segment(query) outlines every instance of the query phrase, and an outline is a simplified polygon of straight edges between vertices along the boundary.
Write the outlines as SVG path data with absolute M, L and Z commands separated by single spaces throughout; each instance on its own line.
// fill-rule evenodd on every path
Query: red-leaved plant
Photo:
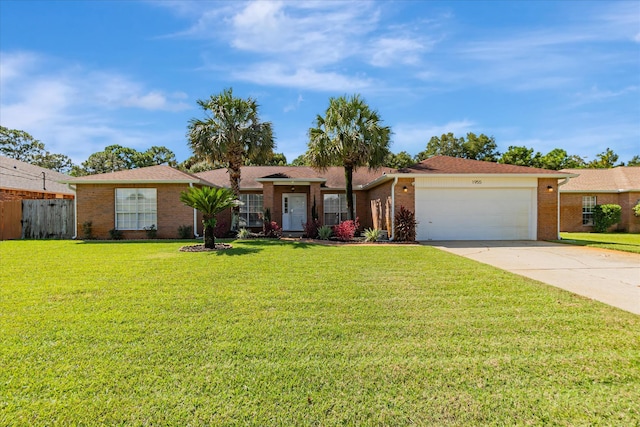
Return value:
M 263 225 L 263 232 L 265 237 L 277 237 L 281 236 L 281 232 L 282 232 L 281 228 L 277 223 L 276 221 L 272 221 L 268 222 L 264 222 Z
M 321 225 L 318 219 L 311 219 L 313 220 L 308 220 L 304 225 L 303 223 L 304 229 L 304 236 L 310 239 L 314 239 L 318 237 L 318 230 L 321 226 Z
M 349 241 L 353 239 L 357 230 L 359 227 L 358 217 L 354 220 L 348 220 L 344 221 L 337 225 L 333 227 L 333 233 L 336 238 L 341 241 Z
M 415 219 L 415 214 L 403 206 L 401 206 L 399 211 L 395 214 L 394 224 L 395 234 L 393 238 L 396 241 L 413 242 L 416 238 L 416 230 L 417 222 Z

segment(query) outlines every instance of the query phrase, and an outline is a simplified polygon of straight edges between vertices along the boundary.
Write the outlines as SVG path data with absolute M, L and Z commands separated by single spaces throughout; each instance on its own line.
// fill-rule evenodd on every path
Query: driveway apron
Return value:
M 608 250 L 537 241 L 435 241 L 422 243 L 433 247 L 546 283 L 636 314 L 640 314 L 640 255 Z

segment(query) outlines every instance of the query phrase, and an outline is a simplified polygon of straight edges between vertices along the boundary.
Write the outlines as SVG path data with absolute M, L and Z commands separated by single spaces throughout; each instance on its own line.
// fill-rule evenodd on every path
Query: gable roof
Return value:
M 21 190 L 41 193 L 60 194 L 74 195 L 75 192 L 59 181 L 70 177 L 61 173 L 17 160 L 4 156 L 0 156 L 0 188 L 15 190 Z
M 579 175 L 572 179 L 566 184 L 560 188 L 560 192 L 612 192 L 616 193 L 634 191 L 640 191 L 640 166 L 626 167 L 621 166 L 610 169 L 564 169 L 563 172 L 573 173 Z
M 335 189 L 344 189 L 346 185 L 343 167 L 330 167 L 325 171 L 319 171 L 313 168 L 305 166 L 242 166 L 241 173 L 240 189 L 245 190 L 262 188 L 262 182 L 269 181 L 276 182 L 280 181 L 293 182 L 321 182 L 322 188 Z M 354 190 L 374 180 L 384 174 L 396 171 L 390 168 L 381 168 L 369 170 L 366 166 L 358 169 L 353 173 L 353 184 Z M 229 186 L 229 176 L 226 168 L 196 173 L 197 176 L 217 185 L 227 187 Z
M 158 165 L 148 167 L 125 170 L 109 173 L 99 174 L 80 177 L 68 177 L 63 182 L 67 182 L 73 184 L 97 184 L 132 183 L 191 183 L 211 186 L 212 184 L 201 178 L 189 173 L 178 170 L 166 165 Z

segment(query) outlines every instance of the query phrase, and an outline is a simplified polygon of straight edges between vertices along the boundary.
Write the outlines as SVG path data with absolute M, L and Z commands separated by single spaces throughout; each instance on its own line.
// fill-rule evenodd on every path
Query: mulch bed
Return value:
M 206 252 L 224 250 L 232 248 L 232 245 L 224 243 L 216 243 L 214 248 L 205 248 L 204 244 L 192 245 L 184 246 L 179 249 L 179 251 L 186 252 Z

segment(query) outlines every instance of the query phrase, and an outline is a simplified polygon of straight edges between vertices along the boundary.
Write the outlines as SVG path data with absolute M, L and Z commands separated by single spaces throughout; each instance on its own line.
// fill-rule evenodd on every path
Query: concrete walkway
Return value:
M 546 283 L 636 314 L 640 314 L 640 255 L 601 249 L 538 241 L 457 241 L 437 242 L 422 242 L 428 245 Z

